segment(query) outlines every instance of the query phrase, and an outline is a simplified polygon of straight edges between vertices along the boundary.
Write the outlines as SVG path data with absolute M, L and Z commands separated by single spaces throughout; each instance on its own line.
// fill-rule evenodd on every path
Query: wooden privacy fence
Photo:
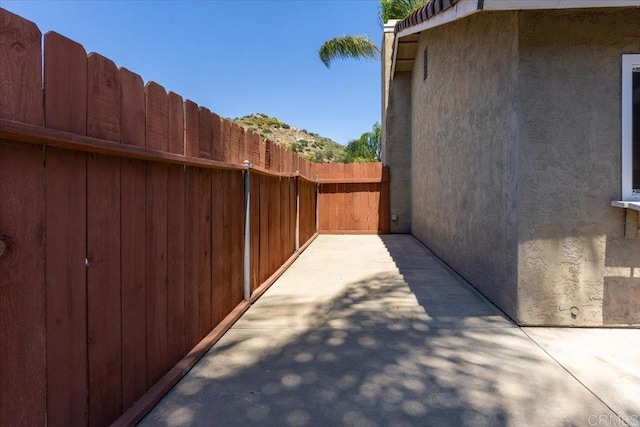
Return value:
M 387 167 L 383 167 L 381 163 L 364 163 L 342 164 L 328 164 L 314 165 L 314 172 L 319 183 L 318 208 L 319 223 L 318 228 L 319 233 L 358 233 L 385 234 L 389 232 L 389 176 Z
M 386 232 L 388 225 L 388 189 L 381 165 L 315 166 L 292 153 L 151 82 L 144 84 L 141 77 L 96 53 L 87 54 L 81 45 L 52 31 L 43 37 L 35 24 L 0 8 L 0 425 L 130 425 L 140 418 L 205 352 L 316 236 L 318 222 L 325 232 Z M 322 217 L 317 218 L 319 197 Z
M 105 425 L 117 420 L 121 425 L 135 422 L 249 306 L 275 279 L 316 233 L 316 188 L 310 163 L 242 128 L 152 82 L 145 84 L 137 75 L 94 53 L 87 56 L 83 47 L 57 33 L 45 34 L 43 57 L 41 32 L 34 24 L 0 8 L 0 425 Z

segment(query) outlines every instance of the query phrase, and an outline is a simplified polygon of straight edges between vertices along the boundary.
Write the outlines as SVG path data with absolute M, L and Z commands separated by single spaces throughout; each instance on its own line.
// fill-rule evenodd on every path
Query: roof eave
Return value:
M 419 33 L 428 29 L 461 19 L 472 14 L 482 10 L 482 0 L 459 0 L 456 4 L 424 21 L 400 31 L 395 34 L 393 49 L 392 65 L 391 74 L 391 79 L 395 78 L 396 58 L 398 47 L 399 39 L 411 35 Z
M 396 32 L 394 40 L 392 60 L 391 79 L 395 77 L 396 67 L 396 56 L 398 48 L 399 39 L 414 34 L 461 19 L 483 10 L 491 11 L 508 10 L 568 9 L 577 8 L 631 7 L 640 7 L 640 0 L 519 0 L 459 0 L 449 8 L 434 14 L 427 19 L 424 15 L 424 10 L 428 5 L 398 23 L 396 29 L 409 19 L 416 20 L 415 24 Z

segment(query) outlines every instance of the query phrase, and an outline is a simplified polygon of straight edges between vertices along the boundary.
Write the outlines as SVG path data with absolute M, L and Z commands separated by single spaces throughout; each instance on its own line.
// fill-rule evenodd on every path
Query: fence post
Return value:
M 299 171 L 296 171 L 295 184 L 296 182 L 296 214 L 295 237 L 295 252 L 299 252 L 300 242 L 300 192 L 299 188 L 300 182 L 300 178 Z
M 250 301 L 251 297 L 251 290 L 250 286 L 251 278 L 251 273 L 250 252 L 251 248 L 250 205 L 250 170 L 252 165 L 248 159 L 243 162 L 247 167 L 244 176 L 245 217 L 244 238 L 244 297 L 245 301 Z

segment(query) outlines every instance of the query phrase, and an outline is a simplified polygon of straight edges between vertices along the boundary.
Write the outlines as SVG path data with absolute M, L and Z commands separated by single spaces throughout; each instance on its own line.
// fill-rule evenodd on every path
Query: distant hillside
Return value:
M 314 133 L 309 132 L 305 129 L 299 129 L 289 125 L 277 119 L 261 113 L 254 114 L 234 119 L 230 119 L 247 130 L 251 130 L 291 151 L 298 153 L 306 159 L 313 162 L 344 162 L 346 158 L 346 152 L 344 147 L 338 143 L 327 138 Z

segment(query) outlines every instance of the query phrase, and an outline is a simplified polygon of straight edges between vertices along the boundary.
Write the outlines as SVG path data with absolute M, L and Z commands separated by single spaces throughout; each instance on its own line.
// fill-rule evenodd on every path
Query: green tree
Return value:
M 361 135 L 360 138 L 350 141 L 345 148 L 347 155 L 345 161 L 346 163 L 361 162 L 368 162 L 379 161 L 380 155 L 381 127 L 379 123 L 376 123 L 370 132 L 366 132 Z
M 353 36 L 343 35 L 329 40 L 322 44 L 319 50 L 319 57 L 326 67 L 330 68 L 331 62 L 336 59 L 343 59 L 347 58 L 360 59 L 375 59 L 379 55 L 380 50 L 376 44 L 366 35 Z M 379 17 L 381 24 L 391 19 L 398 19 L 403 18 L 426 3 L 431 0 L 381 0 L 378 7 L 379 13 Z

